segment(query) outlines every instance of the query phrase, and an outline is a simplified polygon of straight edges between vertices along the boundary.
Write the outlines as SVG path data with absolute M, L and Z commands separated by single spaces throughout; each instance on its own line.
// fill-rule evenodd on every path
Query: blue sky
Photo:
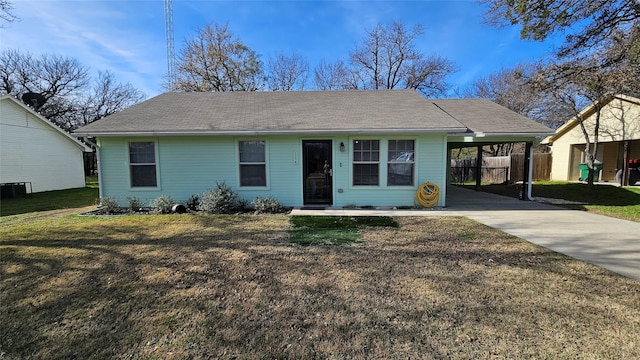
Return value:
M 306 58 L 312 70 L 322 58 L 328 61 L 347 59 L 350 50 L 363 39 L 366 30 L 370 30 L 377 24 L 398 20 L 410 26 L 421 24 L 426 30 L 416 43 L 417 48 L 425 54 L 437 54 L 452 60 L 459 70 L 448 79 L 455 88 L 464 89 L 475 79 L 505 67 L 511 67 L 522 62 L 550 56 L 556 44 L 552 39 L 543 43 L 519 40 L 519 27 L 494 28 L 482 23 L 483 6 L 471 0 L 447 1 L 273 1 L 219 1 L 209 0 L 191 1 L 174 0 L 173 5 L 176 54 L 180 51 L 185 39 L 194 36 L 198 28 L 213 22 L 228 23 L 230 30 L 265 60 L 277 51 L 289 54 L 294 51 Z M 119 1 L 114 0 L 54 1 L 10 0 L 14 8 L 13 13 L 21 19 L 0 29 L 0 49 L 17 49 L 35 54 L 57 54 L 76 58 L 95 72 L 108 70 L 114 73 L 119 81 L 130 83 L 151 97 L 163 91 L 161 85 L 167 69 L 164 12 L 164 0 L 141 0 Z

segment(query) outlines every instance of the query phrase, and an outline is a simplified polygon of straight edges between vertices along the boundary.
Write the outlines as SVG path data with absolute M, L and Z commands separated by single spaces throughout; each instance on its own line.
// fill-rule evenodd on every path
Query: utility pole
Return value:
M 174 39 L 173 17 L 173 13 L 172 0 L 165 0 L 164 3 L 165 30 L 166 34 L 167 60 L 167 80 L 169 91 L 174 91 L 175 81 L 175 62 Z

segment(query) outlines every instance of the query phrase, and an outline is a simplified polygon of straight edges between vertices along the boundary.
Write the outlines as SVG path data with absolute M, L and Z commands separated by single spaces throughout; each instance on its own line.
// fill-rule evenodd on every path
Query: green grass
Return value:
M 358 230 L 354 229 L 318 229 L 298 228 L 290 229 L 289 236 L 289 241 L 296 244 L 305 246 L 320 245 L 347 245 L 361 243 L 362 241 Z
M 322 219 L 294 220 L 339 231 L 357 230 L 362 239 L 358 246 L 293 246 L 289 242 L 290 216 L 280 215 L 244 215 L 222 216 L 188 215 L 76 216 L 85 209 L 68 209 L 0 217 L 0 359 L 15 359 L 453 359 L 640 359 L 640 282 L 548 250 L 463 217 L 395 218 L 395 226 L 360 226 L 369 221 L 345 217 L 333 224 Z
M 583 183 L 551 182 L 534 182 L 532 192 L 533 197 L 560 199 L 571 201 L 581 204 L 566 204 L 558 205 L 566 208 L 591 212 L 618 218 L 640 222 L 640 187 L 619 187 L 610 185 L 596 184 L 591 187 Z M 480 190 L 512 197 L 519 197 L 521 185 L 503 185 L 482 185 Z
M 291 224 L 295 227 L 321 228 L 342 229 L 356 229 L 362 226 L 368 226 L 373 227 L 377 226 L 386 227 L 399 227 L 398 223 L 393 218 L 387 217 L 361 216 L 291 216 Z
M 362 238 L 358 228 L 365 227 L 399 227 L 399 224 L 393 219 L 389 217 L 354 217 L 332 216 L 292 216 L 290 221 L 293 228 L 289 232 L 289 238 L 290 242 L 305 246 L 314 245 L 344 245 L 362 243 Z
M 97 180 L 94 176 L 87 179 L 86 188 L 81 188 L 43 192 L 27 194 L 27 197 L 8 199 L 2 199 L 0 202 L 0 216 L 7 216 L 32 212 L 83 207 L 92 205 L 96 205 L 99 201 L 99 193 Z

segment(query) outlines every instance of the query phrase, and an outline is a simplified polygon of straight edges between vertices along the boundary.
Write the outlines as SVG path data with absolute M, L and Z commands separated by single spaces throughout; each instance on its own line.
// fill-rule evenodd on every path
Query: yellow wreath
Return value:
M 427 208 L 428 207 L 435 207 L 438 203 L 440 192 L 439 187 L 435 184 L 430 182 L 426 182 L 421 184 L 417 191 L 416 198 L 417 202 L 423 207 Z

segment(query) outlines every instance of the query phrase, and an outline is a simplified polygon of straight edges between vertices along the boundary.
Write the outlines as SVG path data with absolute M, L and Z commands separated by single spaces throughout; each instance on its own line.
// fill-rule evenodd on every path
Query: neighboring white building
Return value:
M 9 95 L 0 96 L 0 183 L 26 183 L 26 191 L 38 192 L 85 187 L 85 178 L 83 160 L 83 152 L 90 152 L 91 149 L 63 130 L 46 119 L 21 101 Z

